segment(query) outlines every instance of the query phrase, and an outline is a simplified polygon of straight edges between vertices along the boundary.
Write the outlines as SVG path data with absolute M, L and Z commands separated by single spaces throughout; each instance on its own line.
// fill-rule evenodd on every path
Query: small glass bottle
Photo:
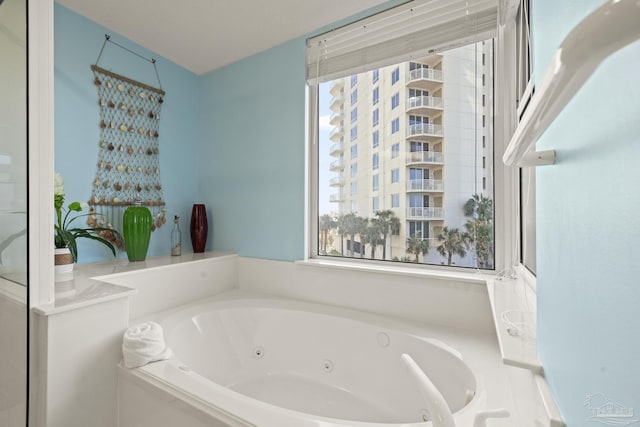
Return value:
M 181 232 L 179 224 L 179 216 L 175 214 L 174 219 L 174 225 L 173 229 L 171 233 L 171 239 L 172 243 L 171 254 L 173 256 L 181 256 Z

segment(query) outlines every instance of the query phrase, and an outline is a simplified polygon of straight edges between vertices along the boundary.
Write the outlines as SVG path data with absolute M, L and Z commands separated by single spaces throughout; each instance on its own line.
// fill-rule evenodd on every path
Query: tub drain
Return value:
M 262 347 L 255 347 L 253 350 L 253 354 L 254 358 L 259 359 L 263 357 L 264 355 L 264 348 Z
M 333 363 L 331 360 L 325 359 L 322 364 L 322 367 L 325 373 L 331 373 L 333 370 Z

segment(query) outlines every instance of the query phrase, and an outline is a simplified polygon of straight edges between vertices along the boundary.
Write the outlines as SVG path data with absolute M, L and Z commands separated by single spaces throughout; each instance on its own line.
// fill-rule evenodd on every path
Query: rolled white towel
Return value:
M 162 327 L 158 324 L 154 322 L 146 322 L 128 328 L 124 334 L 122 349 L 123 349 L 124 363 L 127 368 L 134 368 L 139 367 L 151 362 L 168 359 L 172 356 L 172 352 L 166 345 L 164 340 Z

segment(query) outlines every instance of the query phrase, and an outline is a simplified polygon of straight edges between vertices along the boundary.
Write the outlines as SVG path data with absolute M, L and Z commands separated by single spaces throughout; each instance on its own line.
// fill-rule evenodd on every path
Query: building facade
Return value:
M 419 262 L 441 264 L 447 261 L 436 249 L 440 243 L 437 238 L 445 226 L 462 230 L 466 221 L 463 206 L 475 193 L 493 199 L 493 70 L 492 41 L 485 41 L 407 62 L 372 70 L 333 81 L 330 86 L 331 131 L 329 137 L 332 142 L 329 152 L 333 159 L 330 165 L 333 211 L 336 216 L 352 213 L 371 220 L 379 211 L 390 210 L 399 220 L 400 228 L 386 241 L 386 259 L 408 260 L 415 257 L 407 252 L 408 238 L 428 239 L 430 249 L 426 255 L 420 254 Z M 473 250 L 464 257 L 455 259 L 453 264 L 475 267 Z M 362 250 L 356 236 L 353 248 L 357 257 Z M 362 257 L 371 258 L 371 247 L 366 245 Z M 340 253 L 340 237 L 336 236 L 333 247 Z M 382 251 L 378 247 L 374 258 L 381 259 Z M 348 239 L 347 246 L 352 251 L 352 242 Z

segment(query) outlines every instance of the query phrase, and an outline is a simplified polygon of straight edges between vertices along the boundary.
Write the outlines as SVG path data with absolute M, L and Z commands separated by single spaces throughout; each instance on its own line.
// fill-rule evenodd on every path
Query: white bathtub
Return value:
M 431 426 L 430 415 L 416 381 L 400 360 L 404 352 L 412 357 L 445 398 L 459 427 L 471 426 L 476 413 L 485 407 L 485 391 L 461 354 L 441 341 L 429 337 L 424 329 L 384 317 L 330 306 L 280 299 L 249 297 L 235 291 L 202 303 L 186 306 L 151 317 L 163 325 L 167 342 L 176 356 L 167 361 L 150 364 L 137 370 L 135 374 L 172 391 L 172 395 L 198 404 L 200 410 L 229 425 L 251 425 L 269 427 L 368 427 Z

